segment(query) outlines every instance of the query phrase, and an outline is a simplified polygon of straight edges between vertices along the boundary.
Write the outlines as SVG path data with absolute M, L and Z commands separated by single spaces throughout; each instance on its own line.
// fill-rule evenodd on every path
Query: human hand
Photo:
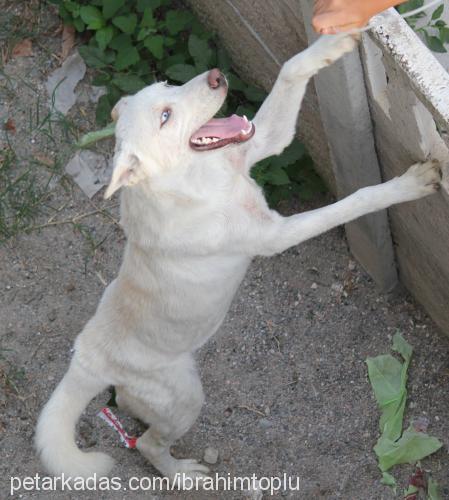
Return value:
M 382 11 L 396 4 L 403 3 L 407 0 L 315 0 L 314 6 L 312 23 L 314 30 L 322 34 L 333 34 L 363 27 L 369 22 L 370 18 Z

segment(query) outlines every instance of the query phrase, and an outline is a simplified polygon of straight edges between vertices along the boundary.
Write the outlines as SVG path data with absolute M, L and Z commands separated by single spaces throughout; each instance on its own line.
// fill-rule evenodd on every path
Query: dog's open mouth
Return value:
M 255 128 L 252 122 L 247 119 L 246 116 L 241 117 L 235 114 L 227 118 L 214 118 L 210 120 L 194 133 L 190 139 L 190 146 L 196 150 L 208 150 L 220 148 L 232 143 L 241 143 L 250 139 L 255 134 Z

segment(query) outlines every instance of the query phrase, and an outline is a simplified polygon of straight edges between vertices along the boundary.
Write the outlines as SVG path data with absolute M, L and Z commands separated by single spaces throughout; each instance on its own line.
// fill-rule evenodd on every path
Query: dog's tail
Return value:
M 68 371 L 41 412 L 36 429 L 35 446 L 45 467 L 49 473 L 59 477 L 63 472 L 66 477 L 81 477 L 86 478 L 95 474 L 99 477 L 107 475 L 114 463 L 111 457 L 105 454 L 97 452 L 83 453 L 75 444 L 75 426 L 81 414 L 90 401 L 100 392 L 107 387 L 106 382 L 101 381 L 90 375 L 73 359 Z

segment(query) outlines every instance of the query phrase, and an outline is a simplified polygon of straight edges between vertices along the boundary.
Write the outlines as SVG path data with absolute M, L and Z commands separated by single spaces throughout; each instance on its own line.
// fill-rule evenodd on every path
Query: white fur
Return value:
M 66 375 L 43 410 L 36 430 L 36 445 L 46 469 L 51 473 L 85 477 L 94 473 L 107 474 L 113 462 L 103 454 L 82 452 L 75 446 L 74 433 L 76 421 L 91 399 L 109 385 L 116 386 L 118 404 L 151 426 L 138 440 L 137 448 L 164 475 L 172 477 L 179 471 L 200 478 L 208 469 L 194 460 L 177 460 L 170 455 L 169 446 L 192 426 L 201 409 L 203 394 L 192 353 L 208 340 L 218 329 L 252 258 L 257 255 L 273 255 L 316 235 L 368 213 L 386 208 L 393 204 L 417 199 L 434 192 L 439 181 L 437 165 L 430 163 L 414 166 L 402 176 L 380 185 L 367 187 L 330 206 L 285 218 L 268 208 L 261 190 L 249 176 L 250 167 L 257 161 L 282 151 L 294 137 L 297 116 L 308 80 L 320 69 L 354 48 L 355 40 L 348 36 L 320 37 L 313 46 L 289 60 L 283 67 L 273 89 L 254 119 L 256 134 L 248 142 L 210 151 L 196 152 L 189 147 L 189 137 L 217 112 L 225 98 L 225 88 L 211 89 L 204 73 L 181 87 L 171 87 L 158 83 L 120 101 L 112 114 L 117 118 L 115 168 L 107 196 L 122 187 L 121 209 L 122 223 L 128 239 L 121 268 L 117 277 L 106 289 L 95 314 L 76 340 L 73 360 Z M 165 108 L 172 108 L 170 119 L 161 128 L 160 117 Z

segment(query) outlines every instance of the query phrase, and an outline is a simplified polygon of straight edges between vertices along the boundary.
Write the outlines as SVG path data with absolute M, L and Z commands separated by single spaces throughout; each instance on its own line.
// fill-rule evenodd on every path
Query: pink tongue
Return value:
M 247 130 L 251 128 L 250 123 L 243 118 L 235 114 L 227 118 L 214 118 L 209 121 L 193 134 L 191 138 L 193 140 L 205 137 L 216 137 L 222 139 L 232 138 L 241 133 L 241 130 Z

